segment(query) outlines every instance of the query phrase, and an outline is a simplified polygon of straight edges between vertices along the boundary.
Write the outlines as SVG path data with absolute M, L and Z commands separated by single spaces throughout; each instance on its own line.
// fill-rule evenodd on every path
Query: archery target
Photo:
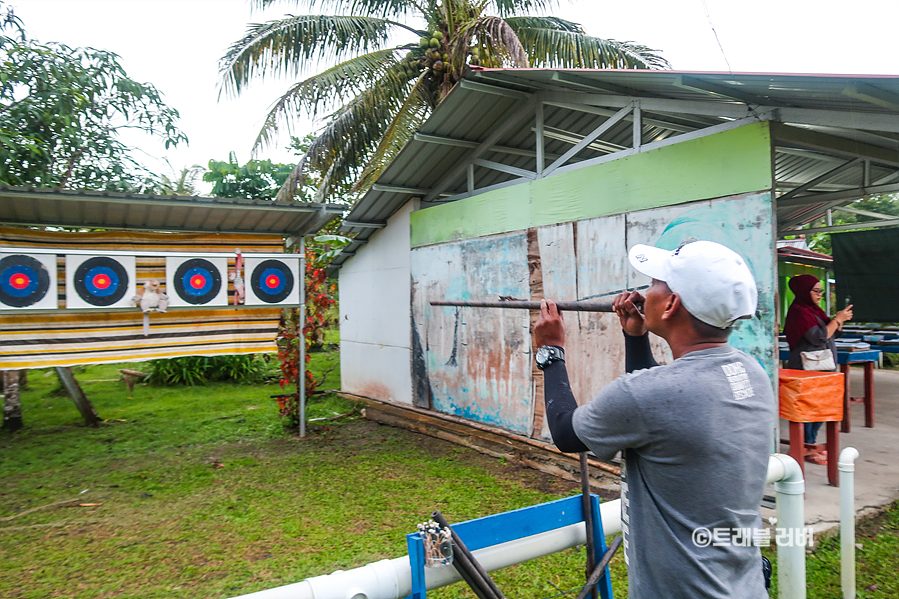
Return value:
M 57 309 L 57 271 L 55 254 L 0 254 L 0 309 Z
M 245 257 L 245 261 L 248 284 L 246 291 L 246 305 L 296 305 L 300 304 L 299 273 L 299 258 L 286 258 L 268 259 Z
M 66 255 L 66 308 L 130 308 L 131 298 L 136 294 L 135 275 L 135 256 L 102 256 Z
M 227 280 L 224 275 L 227 271 L 227 258 L 206 258 L 166 257 L 166 264 L 167 294 L 169 298 L 169 306 L 219 306 L 228 304 L 227 289 Z

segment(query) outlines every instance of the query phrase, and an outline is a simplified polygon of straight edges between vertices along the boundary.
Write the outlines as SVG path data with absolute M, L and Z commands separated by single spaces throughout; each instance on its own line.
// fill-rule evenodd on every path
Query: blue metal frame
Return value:
M 463 522 L 451 525 L 470 551 L 472 551 L 550 531 L 584 521 L 583 496 L 578 495 L 571 497 Z M 407 544 L 411 570 L 412 594 L 406 599 L 426 599 L 424 552 L 423 542 L 419 532 L 407 534 Z M 600 516 L 599 497 L 591 494 L 593 512 L 595 553 L 598 561 L 607 549 Z M 609 567 L 596 585 L 602 599 L 613 599 Z

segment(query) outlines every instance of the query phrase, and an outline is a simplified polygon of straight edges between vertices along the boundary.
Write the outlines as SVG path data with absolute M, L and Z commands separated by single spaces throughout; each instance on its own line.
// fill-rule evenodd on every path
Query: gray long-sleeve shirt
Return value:
M 735 537 L 762 528 L 759 509 L 764 488 L 776 406 L 769 377 L 754 359 L 728 345 L 689 353 L 669 365 L 640 370 L 617 379 L 589 403 L 576 409 L 571 421 L 577 437 L 601 459 L 609 459 L 619 450 L 623 450 L 622 505 L 622 527 L 625 537 L 625 556 L 629 569 L 629 599 L 766 599 L 758 546 L 741 546 Z M 717 528 L 730 541 L 720 546 L 705 546 L 695 531 L 714 533 Z

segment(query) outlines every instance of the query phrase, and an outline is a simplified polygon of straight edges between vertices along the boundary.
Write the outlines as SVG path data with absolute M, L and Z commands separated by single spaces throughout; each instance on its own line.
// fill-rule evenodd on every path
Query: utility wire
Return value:
M 727 66 L 729 72 L 732 76 L 733 71 L 725 53 L 716 30 L 712 22 L 709 10 L 707 5 L 706 0 L 701 0 L 708 22 Z

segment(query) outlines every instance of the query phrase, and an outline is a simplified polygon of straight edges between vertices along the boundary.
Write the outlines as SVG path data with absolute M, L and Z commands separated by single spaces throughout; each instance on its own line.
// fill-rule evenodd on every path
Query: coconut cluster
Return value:
M 416 76 L 426 70 L 435 79 L 443 79 L 446 75 L 454 82 L 460 74 L 452 65 L 449 50 L 448 39 L 445 33 L 438 29 L 419 39 L 419 47 L 415 50 L 408 52 L 400 64 L 400 68 L 409 76 Z M 478 65 L 480 60 L 478 48 L 473 48 L 469 53 L 469 64 Z

